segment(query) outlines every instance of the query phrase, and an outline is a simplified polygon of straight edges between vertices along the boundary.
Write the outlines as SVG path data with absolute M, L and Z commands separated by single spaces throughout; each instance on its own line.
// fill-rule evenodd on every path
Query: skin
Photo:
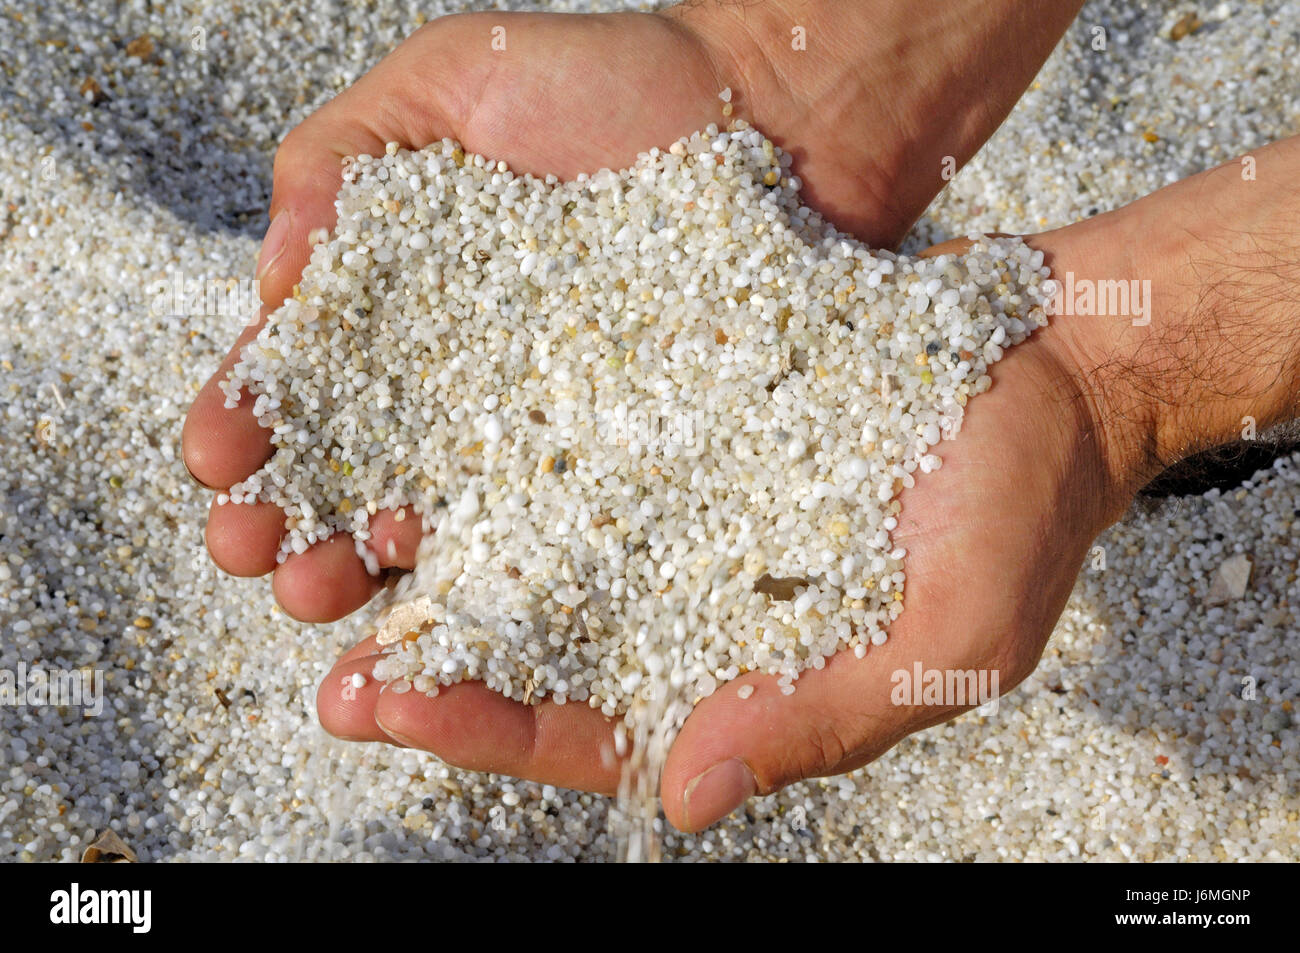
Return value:
M 1260 152 L 1260 179 L 1247 189 L 1232 169 L 1194 178 L 1123 210 L 1032 239 L 1056 272 L 1103 278 L 1152 277 L 1156 289 L 1153 325 L 1134 329 L 1126 318 L 1062 318 L 1007 354 L 956 441 L 942 445 L 943 468 L 904 493 L 897 542 L 908 549 L 906 609 L 887 641 L 859 661 L 846 652 L 801 677 L 794 695 L 781 696 L 771 678 L 748 674 L 699 704 L 673 746 L 661 783 L 664 812 L 682 830 L 708 826 L 744 800 L 800 779 L 850 770 L 877 757 L 908 734 L 952 717 L 962 709 L 894 706 L 889 676 L 899 668 L 997 669 L 1004 694 L 1033 670 L 1095 534 L 1117 518 L 1145 480 L 1179 455 L 1228 437 L 1243 405 L 1264 425 L 1286 416 L 1300 373 L 1263 374 L 1242 347 L 1233 352 L 1251 382 L 1220 402 L 1176 381 L 1215 379 L 1214 347 L 1251 306 L 1250 321 L 1293 322 L 1294 308 L 1266 306 L 1270 277 L 1254 268 L 1234 299 L 1207 298 L 1206 247 L 1228 263 L 1257 260 L 1259 233 L 1285 235 L 1285 204 L 1268 199 L 1270 185 L 1300 171 L 1292 142 Z M 717 90 L 730 85 L 738 115 L 757 124 L 781 146 L 791 142 L 808 201 L 846 229 L 876 245 L 893 245 L 943 184 L 944 158 L 964 162 L 1000 123 L 1076 11 L 1078 5 L 959 1 L 923 15 L 907 4 L 792 3 L 694 5 L 658 15 L 563 16 L 486 14 L 443 18 L 422 28 L 354 86 L 289 134 L 276 157 L 271 228 L 258 267 L 268 311 L 282 302 L 306 263 L 310 230 L 331 225 L 341 156 L 381 150 L 388 140 L 415 148 L 446 136 L 521 170 L 562 175 L 626 165 L 639 153 L 720 120 Z M 612 722 L 584 705 L 519 705 L 471 682 L 443 689 L 436 699 L 382 692 L 373 679 L 355 693 L 341 688 L 354 671 L 369 675 L 377 649 L 368 639 L 339 660 L 317 696 L 322 725 L 340 737 L 421 747 L 456 765 L 605 793 L 618 786 L 618 765 L 600 754 L 612 739 Z M 348 538 L 339 536 L 275 567 L 284 516 L 270 505 L 216 506 L 206 529 L 212 558 L 233 575 L 267 575 L 284 610 L 303 621 L 333 621 L 363 606 L 382 583 L 367 575 Z M 191 410 L 183 436 L 186 465 L 205 486 L 227 488 L 257 469 L 270 451 L 245 402 L 228 412 L 216 387 L 255 328 L 247 328 Z M 419 522 L 380 512 L 372 521 L 372 548 L 383 566 L 410 567 L 419 538 Z M 790 23 L 807 24 L 808 51 L 789 51 Z M 1012 27 L 1028 40 L 1009 53 L 994 44 Z M 492 27 L 506 26 L 507 51 L 491 50 Z M 744 702 L 735 693 L 746 683 L 757 690 Z M 1292 253 L 1279 237 L 1276 259 Z

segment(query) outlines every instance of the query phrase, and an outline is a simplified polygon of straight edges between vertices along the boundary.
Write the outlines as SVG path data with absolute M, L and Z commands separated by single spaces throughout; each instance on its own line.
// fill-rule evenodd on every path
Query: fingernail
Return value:
M 187 462 L 186 463 L 182 457 L 182 462 L 187 474 L 193 483 L 202 488 L 210 490 L 214 488 L 209 486 L 197 478 L 190 469 Z
M 741 758 L 733 758 L 714 766 L 694 778 L 686 786 L 683 809 L 688 829 L 695 831 L 705 828 L 731 813 L 756 793 L 757 785 L 753 774 Z
M 418 744 L 413 740 L 404 736 L 399 733 L 388 728 L 376 716 L 375 721 L 376 726 L 395 744 L 405 747 L 411 748 L 418 747 Z
M 274 217 L 264 237 L 256 270 L 256 278 L 261 281 L 269 269 L 281 256 L 286 246 L 290 227 L 290 217 L 287 210 L 281 210 Z

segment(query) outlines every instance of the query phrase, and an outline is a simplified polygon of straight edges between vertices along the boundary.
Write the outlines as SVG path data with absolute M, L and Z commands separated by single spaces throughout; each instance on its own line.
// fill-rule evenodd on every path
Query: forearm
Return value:
M 1054 333 L 1074 354 L 1101 427 L 1106 431 L 1112 470 L 1126 491 L 1135 489 L 1157 472 L 1189 453 L 1242 438 L 1300 414 L 1300 193 L 1300 137 L 1294 137 L 1169 187 L 1123 209 L 1032 240 L 1046 251 L 1057 280 L 1072 278 L 1076 301 L 1060 299 L 1065 311 L 1054 319 Z M 1090 315 L 1081 295 L 1104 282 L 1126 281 L 1134 295 L 1127 313 L 1114 315 L 1097 294 Z

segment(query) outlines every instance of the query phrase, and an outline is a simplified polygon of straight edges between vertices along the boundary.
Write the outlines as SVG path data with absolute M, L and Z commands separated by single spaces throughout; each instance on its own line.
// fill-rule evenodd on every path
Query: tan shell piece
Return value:
M 81 863 L 136 863 L 138 859 L 134 851 L 128 846 L 110 829 L 103 832 L 84 851 L 81 859 Z
M 1210 605 L 1223 605 L 1242 598 L 1248 589 L 1253 567 L 1249 557 L 1243 554 L 1237 554 L 1228 558 L 1220 565 L 1205 597 L 1205 604 Z
M 421 632 L 438 620 L 440 613 L 435 603 L 426 595 L 409 602 L 396 605 L 388 612 L 380 626 L 376 638 L 377 644 L 383 646 L 399 641 L 409 634 Z

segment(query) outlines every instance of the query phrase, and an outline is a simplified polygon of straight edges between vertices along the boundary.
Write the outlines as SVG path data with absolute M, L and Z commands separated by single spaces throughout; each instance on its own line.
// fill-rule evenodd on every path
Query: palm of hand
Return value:
M 986 699 L 919 707 L 894 702 L 896 684 L 912 685 L 915 663 L 924 671 L 984 672 L 995 693 L 1008 691 L 1032 672 L 1068 596 L 1092 538 L 1115 516 L 1104 490 L 1101 451 L 1093 439 L 1087 400 L 1073 385 L 1055 338 L 1044 329 L 1023 343 L 992 369 L 993 389 L 977 398 L 978 410 L 966 417 L 959 437 L 938 447 L 944 465 L 901 494 L 902 511 L 893 542 L 906 548 L 905 612 L 890 627 L 889 640 L 860 659 L 844 651 L 823 669 L 805 671 L 791 696 L 781 696 L 770 678 L 745 676 L 699 704 L 679 736 L 664 774 L 665 806 L 673 820 L 687 820 L 666 793 L 682 791 L 703 769 L 738 756 L 756 773 L 759 790 L 774 790 L 797 779 L 842 773 L 872 761 L 910 733 L 944 721 Z M 743 701 L 735 690 L 748 681 L 760 689 Z

